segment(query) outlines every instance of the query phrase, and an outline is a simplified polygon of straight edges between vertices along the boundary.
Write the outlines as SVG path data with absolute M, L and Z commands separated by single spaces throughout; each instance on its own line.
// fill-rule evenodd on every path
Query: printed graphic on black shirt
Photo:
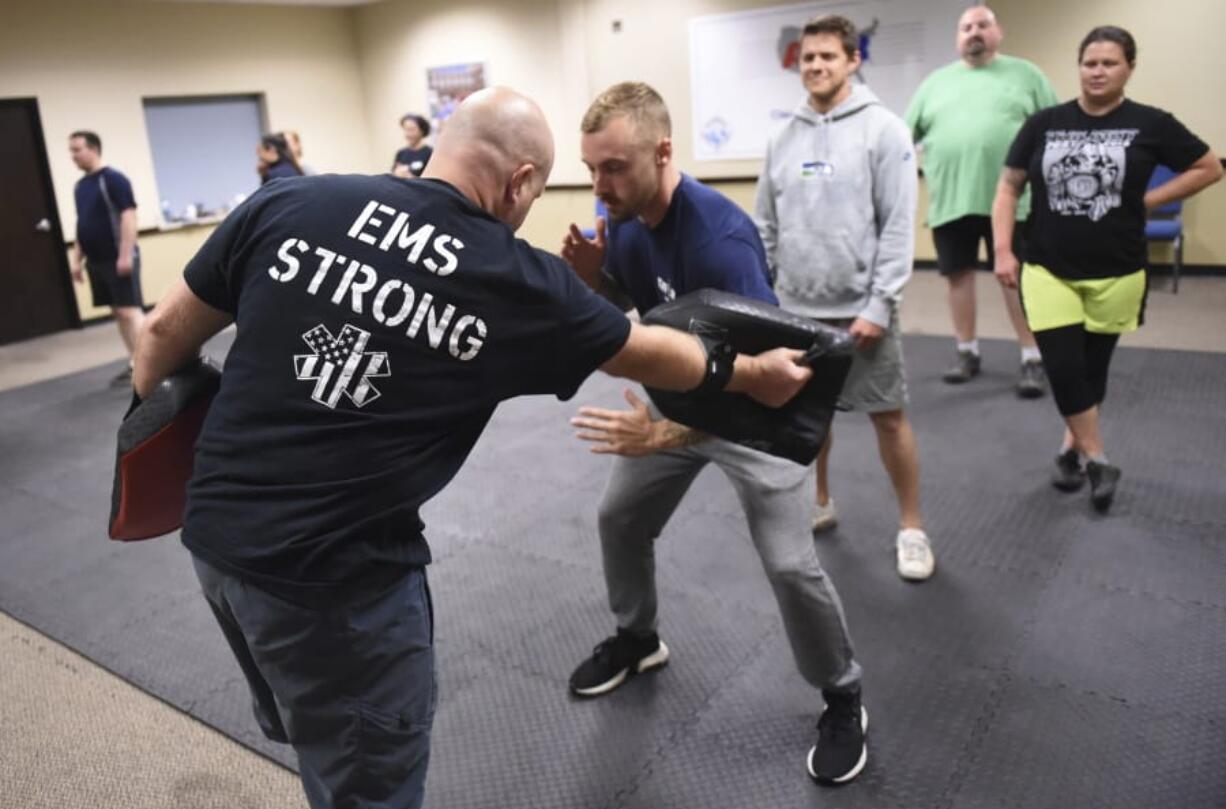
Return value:
M 359 409 L 382 395 L 369 379 L 390 376 L 390 365 L 386 352 L 364 352 L 371 333 L 349 324 L 345 325 L 338 336 L 334 337 L 327 327 L 321 324 L 301 335 L 313 353 L 294 356 L 294 365 L 298 380 L 315 382 L 311 399 L 332 409 L 336 408 L 342 395 L 347 396 Z
M 1099 221 L 1111 210 L 1119 207 L 1125 178 L 1126 150 L 1140 130 L 1134 128 L 1084 131 L 1068 130 L 1052 130 L 1047 132 L 1042 165 L 1049 206 L 1053 212 L 1068 216 L 1086 216 L 1092 221 Z

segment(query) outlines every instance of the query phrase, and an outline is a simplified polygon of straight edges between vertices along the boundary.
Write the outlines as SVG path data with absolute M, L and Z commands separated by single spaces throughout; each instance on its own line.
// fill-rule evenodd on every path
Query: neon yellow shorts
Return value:
M 1119 334 L 1136 330 L 1140 324 L 1145 301 L 1147 282 L 1145 269 L 1119 277 L 1076 280 L 1059 278 L 1041 265 L 1023 264 L 1020 280 L 1020 292 L 1027 321 L 1032 332 L 1083 324 L 1086 331 L 1103 334 Z

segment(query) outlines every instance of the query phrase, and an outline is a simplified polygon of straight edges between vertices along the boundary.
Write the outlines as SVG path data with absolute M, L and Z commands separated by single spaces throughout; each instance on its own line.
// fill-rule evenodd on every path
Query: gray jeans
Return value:
M 655 578 L 654 542 L 701 469 L 708 463 L 715 463 L 731 481 L 748 520 L 750 535 L 776 597 L 793 654 L 802 675 L 813 687 L 843 692 L 858 687 L 861 671 L 854 654 L 839 596 L 819 562 L 809 528 L 813 513 L 814 466 L 805 467 L 713 437 L 697 445 L 636 458 L 616 457 L 599 510 L 599 528 L 609 603 L 621 629 L 645 634 L 656 630 L 658 605 Z

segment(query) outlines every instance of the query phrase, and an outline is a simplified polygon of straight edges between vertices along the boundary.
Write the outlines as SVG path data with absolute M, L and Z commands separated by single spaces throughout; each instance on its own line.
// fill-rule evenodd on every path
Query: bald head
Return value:
M 985 5 L 979 4 L 966 9 L 959 19 L 956 38 L 956 46 L 963 60 L 972 67 L 983 66 L 990 62 L 996 55 L 1003 37 L 1003 33 L 993 11 Z
M 549 126 L 539 106 L 529 98 L 507 87 L 492 87 L 471 94 L 445 122 L 424 176 L 442 179 L 454 185 L 478 205 L 515 229 L 521 224 L 533 202 L 543 190 L 554 160 L 554 142 Z

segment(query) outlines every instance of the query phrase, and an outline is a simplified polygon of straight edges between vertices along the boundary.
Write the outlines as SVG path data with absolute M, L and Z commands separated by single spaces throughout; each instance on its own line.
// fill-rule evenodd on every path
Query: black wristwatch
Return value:
M 708 395 L 721 392 L 725 389 L 733 375 L 737 352 L 730 344 L 723 340 L 701 334 L 697 334 L 706 354 L 704 379 L 691 392 L 700 395 Z

